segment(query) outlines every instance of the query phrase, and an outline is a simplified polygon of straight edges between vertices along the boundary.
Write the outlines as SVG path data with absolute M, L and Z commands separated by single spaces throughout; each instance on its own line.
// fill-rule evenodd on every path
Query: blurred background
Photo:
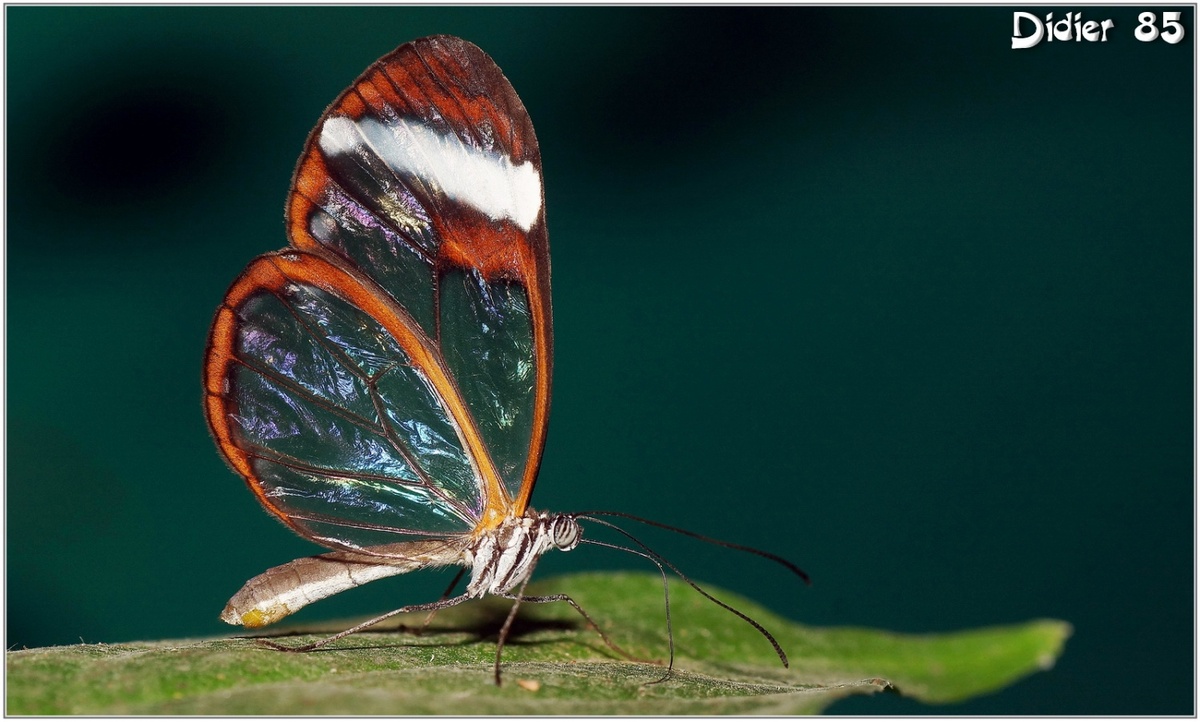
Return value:
M 843 701 L 834 711 L 862 714 L 1190 714 L 1194 712 L 1193 264 L 1194 244 L 1193 10 L 1184 7 L 1182 44 L 1135 41 L 1138 8 L 1071 8 L 1087 19 L 1115 21 L 1107 43 L 1058 42 L 1012 51 L 1012 8 L 195 8 L 6 7 L 7 119 L 6 646 L 13 647 L 227 634 L 216 614 L 245 580 L 269 567 L 318 550 L 268 517 L 216 453 L 201 412 L 200 364 L 209 322 L 227 286 L 253 256 L 285 245 L 281 210 L 302 142 L 326 105 L 370 63 L 404 41 L 436 32 L 462 35 L 494 56 L 532 114 L 543 153 L 553 267 L 556 356 L 552 421 L 535 506 L 551 510 L 617 509 L 782 553 L 808 569 L 816 585 L 805 589 L 774 567 L 677 537 L 656 542 L 680 568 L 805 623 L 933 632 L 1054 616 L 1076 629 L 1055 669 L 971 703 L 932 709 L 889 696 Z M 305 610 L 302 620 L 366 614 L 437 597 L 447 579 L 429 572 L 377 583 Z M 640 568 L 638 560 L 584 549 L 546 557 L 538 576 L 584 569 Z

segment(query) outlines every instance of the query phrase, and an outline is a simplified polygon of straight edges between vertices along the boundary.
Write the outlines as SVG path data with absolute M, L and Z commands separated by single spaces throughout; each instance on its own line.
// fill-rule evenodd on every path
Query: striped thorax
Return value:
M 527 579 L 540 556 L 553 547 L 567 552 L 579 544 L 582 534 L 577 522 L 572 516 L 528 510 L 523 516 L 507 518 L 497 527 L 482 534 L 476 538 L 464 553 L 464 563 L 471 568 L 471 579 L 466 591 L 470 597 L 480 597 L 488 593 L 505 595 Z

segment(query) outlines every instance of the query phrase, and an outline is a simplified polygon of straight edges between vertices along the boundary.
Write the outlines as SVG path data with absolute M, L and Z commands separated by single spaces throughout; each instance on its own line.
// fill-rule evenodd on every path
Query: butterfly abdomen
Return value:
M 467 552 L 461 539 L 406 542 L 364 549 L 362 553 L 334 552 L 303 558 L 272 568 L 248 581 L 228 603 L 220 617 L 226 623 L 254 628 L 271 624 L 316 601 L 375 580 L 420 569 L 465 564 Z

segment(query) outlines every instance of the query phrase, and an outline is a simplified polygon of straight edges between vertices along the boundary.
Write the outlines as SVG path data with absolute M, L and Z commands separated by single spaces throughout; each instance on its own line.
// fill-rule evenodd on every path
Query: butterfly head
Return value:
M 547 521 L 549 536 L 555 548 L 564 551 L 569 551 L 575 548 L 582 539 L 582 531 L 577 521 L 573 516 L 562 514 L 550 515 Z

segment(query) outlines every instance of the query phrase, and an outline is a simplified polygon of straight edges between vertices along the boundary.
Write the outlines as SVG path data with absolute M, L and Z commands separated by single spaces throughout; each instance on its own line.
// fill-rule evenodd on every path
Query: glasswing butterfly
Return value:
M 770 554 L 614 512 L 544 513 L 529 507 L 546 436 L 552 363 L 549 259 L 540 155 L 530 117 L 508 80 L 484 51 L 456 37 L 434 36 L 407 43 L 375 63 L 328 107 L 306 142 L 291 185 L 285 215 L 290 247 L 254 259 L 228 290 L 211 327 L 204 368 L 205 406 L 210 429 L 226 462 L 242 476 L 264 507 L 298 534 L 334 551 L 276 566 L 246 583 L 227 605 L 220 619 L 252 628 L 272 623 L 313 602 L 374 580 L 428 567 L 464 566 L 441 601 L 404 607 L 299 651 L 363 629 L 398 612 L 441 609 L 491 593 L 515 600 L 496 647 L 495 680 L 499 683 L 502 645 L 521 602 L 565 601 L 592 620 L 567 596 L 525 597 L 524 588 L 540 555 L 551 549 L 571 550 L 583 541 L 580 518 L 617 529 L 640 549 L 585 540 L 633 552 L 680 573 L 644 544 L 596 515 L 621 516 L 765 556 L 808 580 L 794 564 Z M 752 619 L 713 599 L 757 628 L 788 661 L 774 638 Z M 451 595 L 466 569 L 471 574 L 463 594 Z

